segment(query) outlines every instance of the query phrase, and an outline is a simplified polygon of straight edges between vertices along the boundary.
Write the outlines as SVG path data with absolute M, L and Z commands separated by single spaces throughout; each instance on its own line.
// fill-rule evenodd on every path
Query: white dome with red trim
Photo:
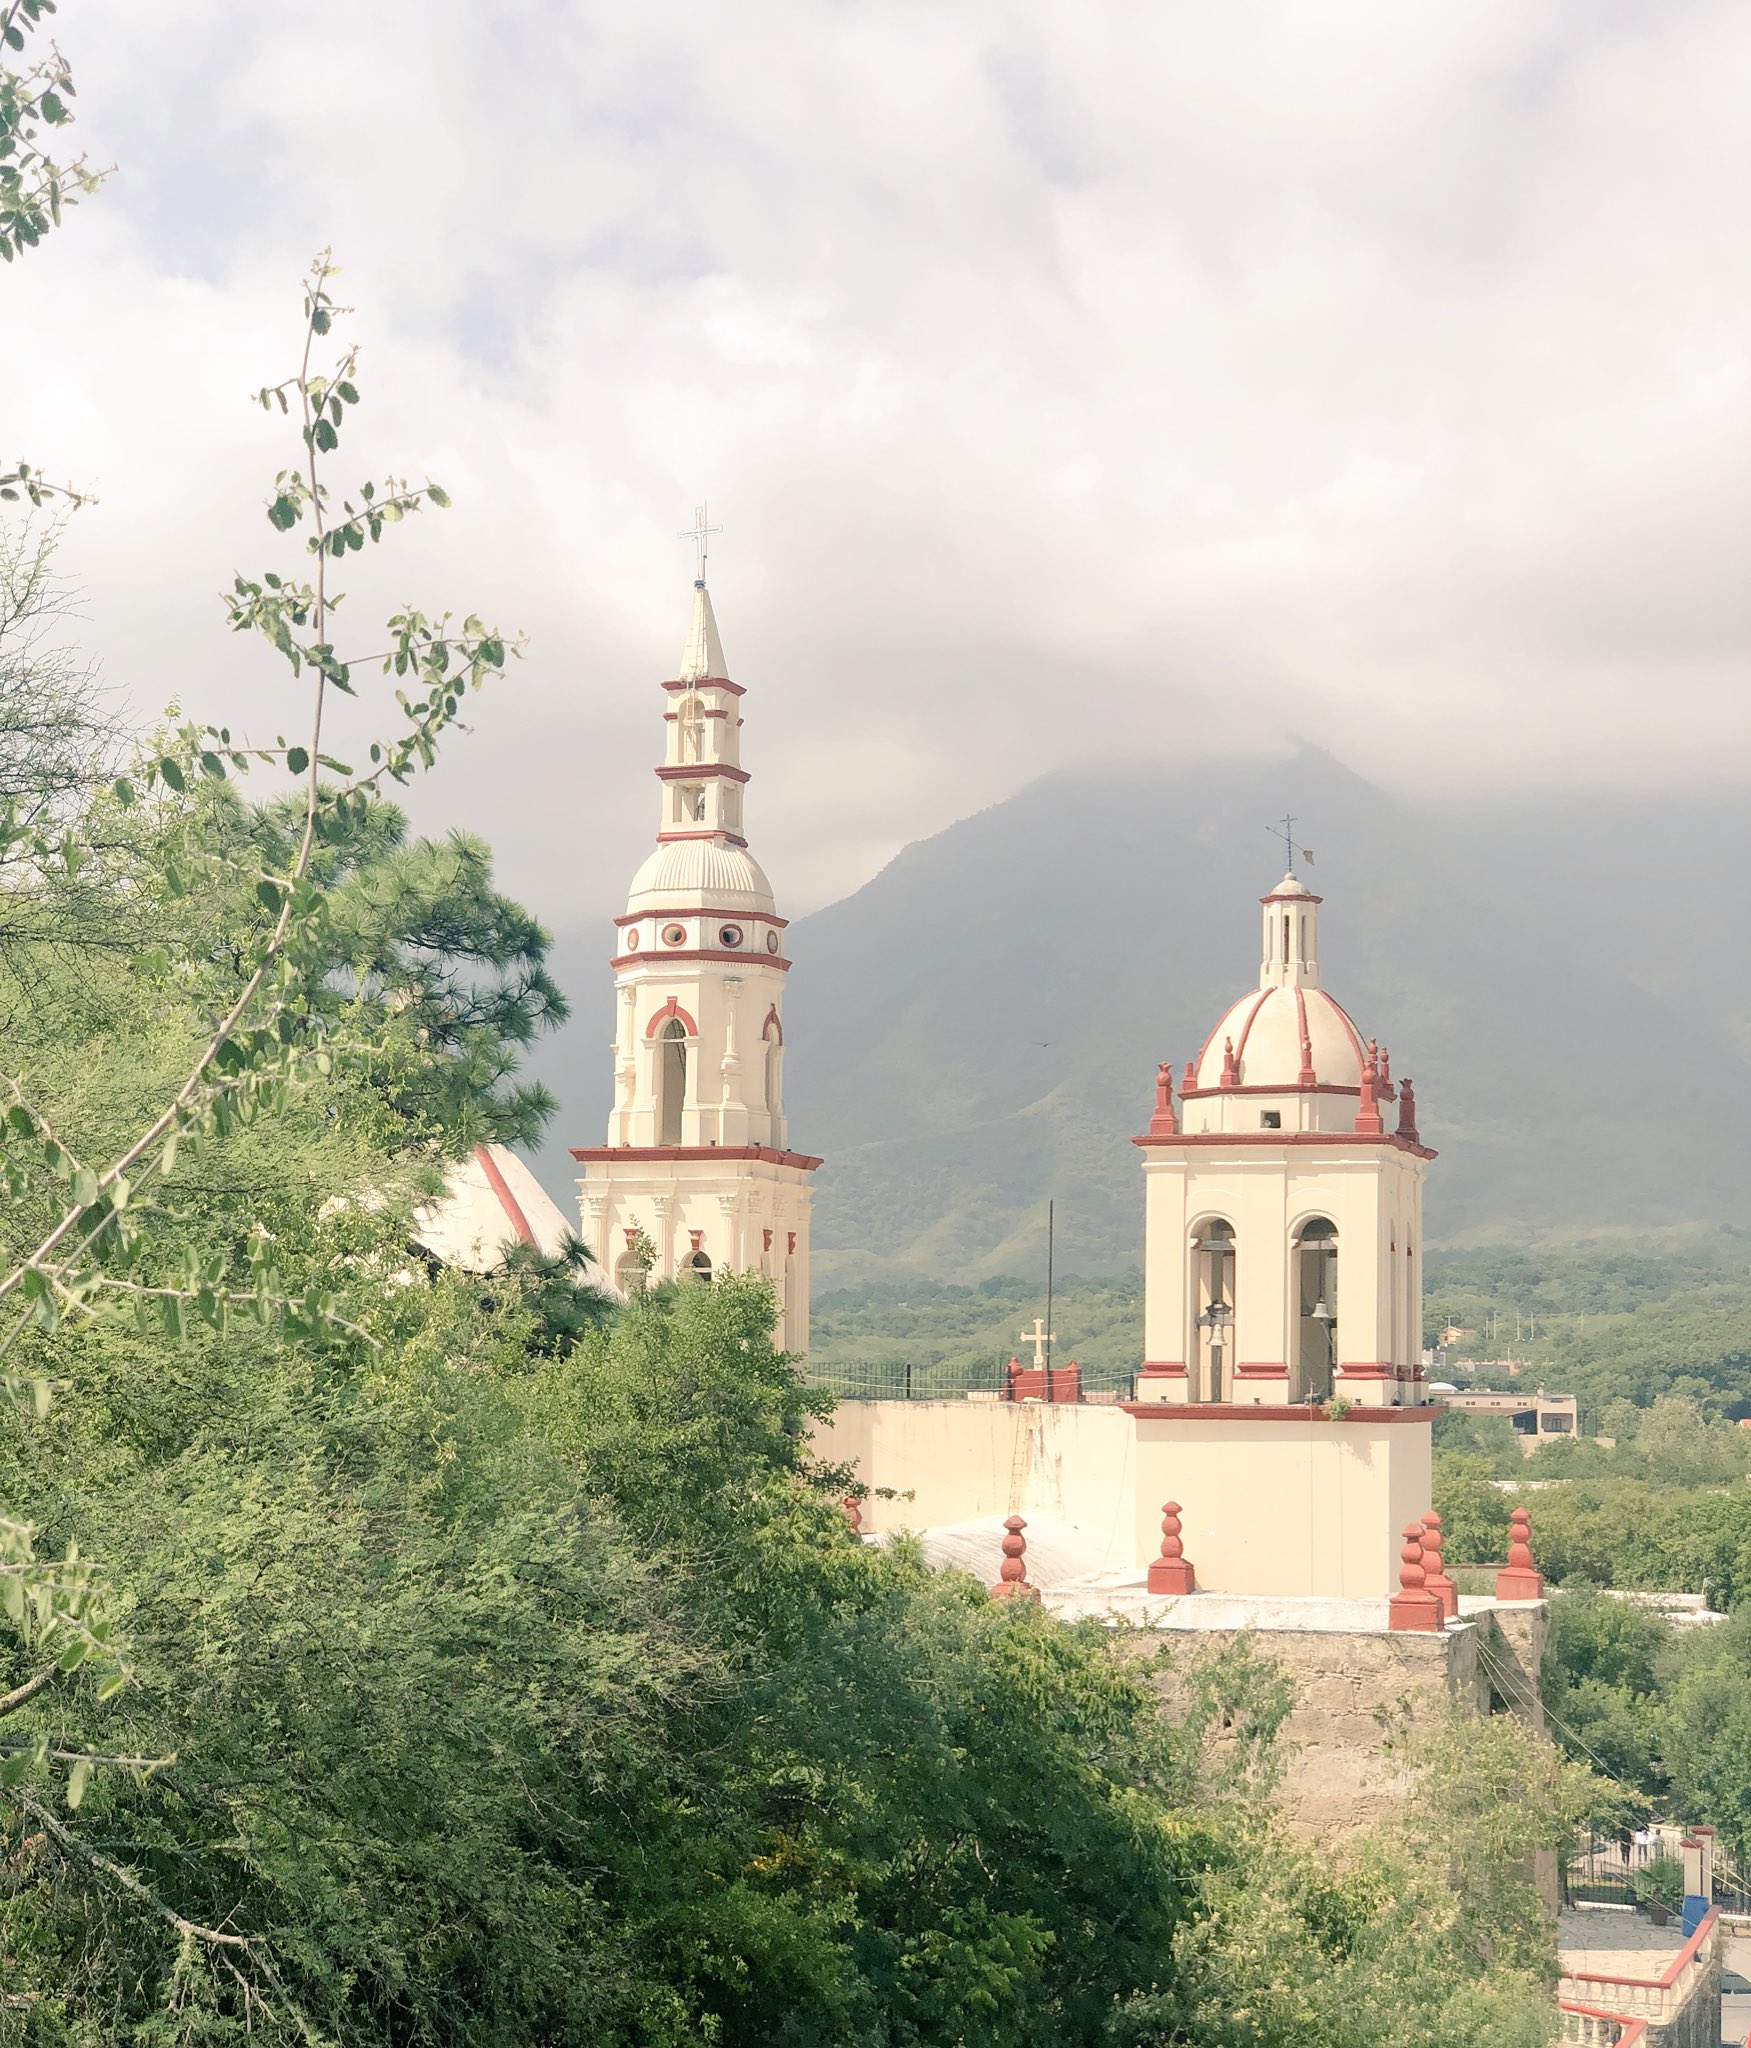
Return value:
M 1195 1067 L 1195 1085 L 1200 1088 L 1220 1088 L 1228 1071 L 1231 1085 L 1289 1090 L 1315 1085 L 1359 1086 L 1365 1055 L 1362 1039 L 1346 1012 L 1330 995 L 1316 987 L 1300 985 L 1252 989 L 1229 1007 L 1205 1045 Z
M 627 905 L 629 916 L 701 906 L 716 910 L 772 914 L 775 908 L 771 886 L 760 865 L 746 849 L 705 836 L 661 843 L 639 868 L 631 883 Z

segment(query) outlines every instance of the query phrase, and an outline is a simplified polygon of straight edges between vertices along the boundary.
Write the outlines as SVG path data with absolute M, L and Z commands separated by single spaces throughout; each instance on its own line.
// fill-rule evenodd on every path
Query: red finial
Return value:
M 1427 1589 L 1434 1593 L 1441 1604 L 1444 1620 L 1455 1620 L 1458 1615 L 1458 1597 L 1456 1585 L 1445 1572 L 1443 1555 L 1444 1541 L 1441 1516 L 1431 1509 L 1422 1515 L 1422 1559 Z
M 989 1587 L 990 1598 L 1000 1600 L 1020 1599 L 1038 1603 L 1040 1596 L 1038 1590 L 1026 1582 L 1025 1552 L 1026 1546 L 1022 1532 L 1027 1525 L 1019 1514 L 1007 1517 L 1004 1525 L 1006 1532 L 1001 1545 L 1004 1561 L 1001 1567 L 999 1580 Z
M 1509 1543 L 1506 1567 L 1496 1575 L 1495 1598 L 1505 1601 L 1524 1601 L 1542 1598 L 1544 1590 L 1542 1577 L 1535 1568 L 1530 1545 L 1530 1518 L 1527 1509 L 1516 1507 L 1510 1511 Z
M 1162 1538 L 1159 1555 L 1150 1565 L 1147 1576 L 1147 1590 L 1153 1594 L 1185 1594 L 1195 1590 L 1193 1566 L 1184 1557 L 1181 1530 L 1181 1510 L 1178 1502 L 1170 1501 L 1162 1509 Z
M 1196 1086 L 1195 1062 L 1189 1060 L 1185 1062 L 1181 1086 L 1182 1098 Z
M 1390 1052 L 1383 1048 L 1380 1055 L 1380 1075 L 1382 1091 L 1389 1100 L 1392 1096 L 1392 1089 L 1390 1069 Z
M 1389 1601 L 1389 1629 L 1397 1631 L 1438 1632 L 1442 1626 L 1443 1605 L 1438 1597 L 1426 1588 L 1423 1558 L 1423 1527 L 1414 1521 L 1404 1526 L 1399 1577 L 1400 1591 Z
M 1298 1076 L 1297 1086 L 1304 1089 L 1317 1086 L 1317 1076 L 1314 1066 L 1310 1036 L 1304 1030 L 1300 1039 L 1300 1070 Z
M 860 1504 L 855 1496 L 846 1496 L 841 1503 L 846 1518 L 854 1534 L 861 1533 L 862 1519 Z
M 1414 1144 L 1420 1142 L 1417 1125 L 1417 1110 L 1413 1081 L 1407 1076 L 1399 1085 L 1399 1114 L 1396 1134 Z
M 1239 1085 L 1239 1068 L 1232 1037 L 1226 1037 L 1224 1043 L 1224 1053 L 1220 1084 L 1224 1089 Z
M 1158 1067 L 1155 1106 L 1149 1129 L 1150 1135 L 1176 1135 L 1178 1127 L 1173 1104 L 1173 1074 L 1171 1064 L 1163 1061 Z
M 1368 1043 L 1361 1077 L 1358 1110 L 1354 1128 L 1359 1134 L 1378 1134 L 1384 1131 L 1379 1109 L 1380 1085 L 1380 1067 L 1377 1043 L 1371 1039 Z

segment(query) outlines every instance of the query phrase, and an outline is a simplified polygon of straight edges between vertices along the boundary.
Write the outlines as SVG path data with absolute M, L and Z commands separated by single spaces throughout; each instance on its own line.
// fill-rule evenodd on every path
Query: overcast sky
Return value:
M 417 804 L 421 823 L 486 832 L 506 883 L 560 929 L 610 908 L 654 829 L 661 679 L 679 659 L 692 562 L 677 534 L 703 495 L 722 526 L 711 577 L 730 668 L 747 687 L 750 834 L 794 912 L 863 881 L 897 848 L 1069 761 L 1270 749 L 1308 737 L 1404 792 L 1742 776 L 1748 730 L 1747 484 L 1751 10 L 1733 0 L 1001 1 L 997 4 L 461 0 L 64 0 L 57 30 L 80 83 L 81 142 L 118 173 L 60 236 L 4 278 L 0 441 L 97 489 L 65 552 L 87 595 L 87 646 L 142 713 L 172 697 L 265 737 L 286 722 L 274 659 L 225 635 L 215 594 L 233 569 L 293 565 L 260 513 L 291 443 L 244 397 L 293 367 L 303 263 L 332 242 L 366 347 L 354 460 L 442 481 L 456 508 L 403 532 L 354 597 L 354 633 L 404 595 L 527 627 L 531 654 Z

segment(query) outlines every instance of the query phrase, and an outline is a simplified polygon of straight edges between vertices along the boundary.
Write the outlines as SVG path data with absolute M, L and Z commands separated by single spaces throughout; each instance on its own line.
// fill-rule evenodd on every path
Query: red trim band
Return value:
M 1332 1424 L 1367 1423 L 1413 1423 L 1433 1420 L 1441 1411 L 1436 1406 L 1388 1407 L 1352 1405 L 1341 1417 L 1322 1413 L 1317 1405 L 1295 1404 L 1128 1402 L 1118 1404 L 1125 1412 L 1139 1419 L 1160 1418 L 1210 1420 L 1287 1421 Z
M 680 960 L 699 960 L 721 962 L 736 962 L 788 972 L 792 964 L 788 959 L 764 952 L 722 949 L 694 949 L 665 947 L 660 950 L 640 950 L 610 957 L 610 965 L 615 970 L 635 964 L 649 964 Z
M 768 925 L 780 929 L 787 928 L 789 920 L 770 913 L 692 905 L 674 909 L 649 910 L 617 916 L 611 922 L 617 927 L 636 925 L 650 917 L 658 920 L 690 917 L 742 920 L 752 923 Z
M 761 1146 L 660 1146 L 638 1146 L 571 1148 L 571 1157 L 584 1163 L 665 1162 L 694 1159 L 708 1161 L 731 1160 L 755 1160 L 812 1171 L 822 1163 L 822 1158 Z
M 1180 1091 L 1182 1102 L 1211 1096 L 1336 1094 L 1357 1097 L 1361 1093 L 1357 1085 L 1317 1082 L 1309 1085 L 1283 1084 L 1256 1084 L 1238 1083 L 1227 1088 L 1198 1086 Z
M 689 680 L 665 680 L 660 686 L 667 691 L 680 691 L 709 689 L 726 691 L 737 697 L 745 694 L 745 688 L 727 679 L 714 677 Z
M 536 1244 L 535 1233 L 486 1145 L 475 1146 L 474 1157 L 482 1168 L 496 1197 L 505 1211 L 520 1241 L 526 1244 Z
M 1139 1377 L 1172 1377 L 1182 1379 L 1188 1377 L 1185 1363 L 1174 1362 L 1144 1362 L 1139 1369 Z
M 1387 1146 L 1430 1161 L 1438 1156 L 1434 1150 L 1389 1132 L 1314 1132 L 1260 1131 L 1242 1132 L 1183 1133 L 1173 1136 L 1134 1136 L 1130 1141 L 1138 1147 L 1161 1149 L 1223 1145 L 1326 1145 Z
M 697 763 L 699 764 L 659 765 L 653 771 L 659 779 L 666 782 L 675 781 L 703 780 L 713 777 L 727 777 L 745 786 L 751 779 L 750 772 L 727 764 L 717 763 Z

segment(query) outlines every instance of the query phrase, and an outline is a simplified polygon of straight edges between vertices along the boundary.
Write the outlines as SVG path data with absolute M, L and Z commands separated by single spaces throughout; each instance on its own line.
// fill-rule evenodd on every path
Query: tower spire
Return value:
M 692 607 L 678 680 L 684 683 L 695 684 L 711 679 L 727 680 L 727 667 L 708 589 L 702 577 L 694 582 Z

